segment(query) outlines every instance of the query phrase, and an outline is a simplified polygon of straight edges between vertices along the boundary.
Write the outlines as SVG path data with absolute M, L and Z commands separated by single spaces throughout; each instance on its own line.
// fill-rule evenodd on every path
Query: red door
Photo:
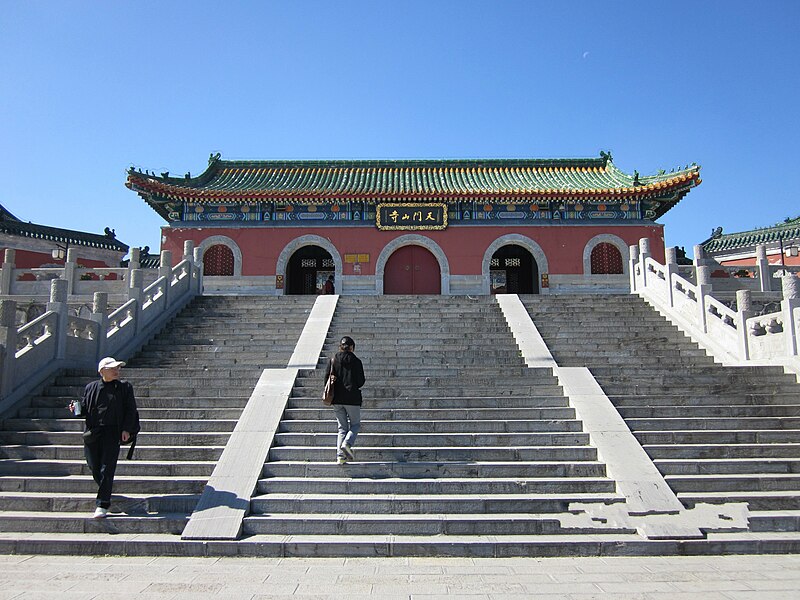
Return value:
M 384 269 L 384 294 L 408 294 L 412 295 L 441 294 L 441 281 L 439 265 L 434 255 L 426 249 L 419 246 L 409 245 L 399 249 L 391 255 Z

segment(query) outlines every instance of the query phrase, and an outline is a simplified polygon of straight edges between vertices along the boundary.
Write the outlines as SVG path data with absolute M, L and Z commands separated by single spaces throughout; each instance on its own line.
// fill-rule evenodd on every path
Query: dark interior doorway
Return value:
M 312 295 L 320 293 L 323 285 L 329 275 L 335 275 L 335 264 L 329 252 L 317 246 L 304 246 L 293 253 L 287 265 L 286 284 L 286 294 L 293 295 Z
M 538 266 L 531 253 L 522 246 L 514 245 L 506 245 L 497 250 L 493 255 L 490 262 L 490 292 L 494 294 L 503 293 L 526 294 L 539 294 L 539 281 Z

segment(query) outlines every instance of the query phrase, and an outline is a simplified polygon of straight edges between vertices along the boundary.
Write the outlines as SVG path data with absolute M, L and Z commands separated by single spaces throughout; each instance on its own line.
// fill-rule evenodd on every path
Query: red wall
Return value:
M 17 249 L 15 253 L 15 267 L 22 269 L 38 268 L 44 265 L 56 265 L 63 266 L 65 260 L 57 260 L 53 259 L 51 254 L 35 252 L 26 250 Z M 118 264 L 112 265 L 108 265 L 103 261 L 78 258 L 77 261 L 79 265 L 87 267 L 96 268 L 118 267 Z M 5 252 L 5 247 L 0 247 L 0 265 L 4 264 Z
M 275 275 L 276 263 L 281 252 L 292 240 L 303 235 L 316 235 L 327 239 L 337 248 L 342 258 L 346 254 L 369 254 L 370 262 L 361 266 L 361 275 L 375 274 L 375 264 L 382 249 L 391 241 L 407 234 L 424 235 L 438 244 L 448 257 L 451 275 L 481 274 L 481 263 L 486 250 L 497 238 L 509 234 L 519 234 L 534 240 L 541 247 L 547 258 L 550 274 L 583 274 L 583 250 L 590 239 L 601 234 L 613 234 L 624 240 L 628 246 L 636 244 L 641 237 L 650 238 L 652 257 L 664 263 L 663 225 L 654 224 L 627 226 L 574 226 L 564 225 L 520 227 L 468 226 L 451 227 L 443 231 L 384 231 L 369 227 L 315 227 L 169 228 L 162 228 L 162 250 L 170 250 L 175 258 L 182 256 L 184 240 L 193 240 L 196 246 L 209 236 L 226 236 L 233 240 L 242 252 L 242 276 Z M 344 274 L 353 274 L 353 264 L 344 264 Z

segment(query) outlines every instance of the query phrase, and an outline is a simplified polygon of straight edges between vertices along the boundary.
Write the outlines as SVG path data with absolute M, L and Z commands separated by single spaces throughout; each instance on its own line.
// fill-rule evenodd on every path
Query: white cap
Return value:
M 105 357 L 99 362 L 98 367 L 98 373 L 104 369 L 109 368 L 115 368 L 125 366 L 126 363 L 122 361 L 118 361 L 112 357 Z

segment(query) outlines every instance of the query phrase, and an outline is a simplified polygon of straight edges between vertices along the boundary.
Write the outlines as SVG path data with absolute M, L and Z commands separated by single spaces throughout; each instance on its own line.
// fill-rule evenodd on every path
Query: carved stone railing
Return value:
M 693 282 L 681 275 L 684 267 L 676 265 L 676 248 L 668 248 L 666 254 L 667 264 L 661 265 L 650 256 L 649 241 L 643 238 L 638 246 L 631 246 L 630 256 L 631 292 L 643 297 L 723 362 L 742 364 L 774 360 L 800 368 L 798 333 L 800 326 L 800 279 L 794 274 L 800 270 L 795 267 L 786 269 L 780 278 L 783 295 L 779 311 L 762 315 L 755 314 L 750 289 L 736 290 L 736 311 L 712 296 L 712 270 L 716 266 L 710 266 L 696 254 Z M 761 288 L 773 289 L 771 285 L 776 269 L 774 265 L 766 265 L 766 252 L 761 246 L 758 251 L 760 267 Z
M 91 314 L 84 318 L 69 313 L 67 302 L 69 282 L 61 277 L 50 280 L 50 297 L 43 314 L 21 327 L 16 326 L 16 300 L 0 299 L 0 415 L 8 412 L 22 399 L 44 383 L 60 368 L 93 368 L 102 356 L 111 355 L 124 360 L 130 356 L 196 295 L 202 293 L 202 263 L 199 253 L 190 241 L 185 244 L 183 260 L 173 268 L 170 251 L 163 251 L 156 279 L 146 286 L 143 270 L 136 268 L 125 270 L 124 284 L 127 300 L 115 310 L 109 311 L 108 291 L 94 291 Z M 99 269 L 99 276 L 115 270 Z

